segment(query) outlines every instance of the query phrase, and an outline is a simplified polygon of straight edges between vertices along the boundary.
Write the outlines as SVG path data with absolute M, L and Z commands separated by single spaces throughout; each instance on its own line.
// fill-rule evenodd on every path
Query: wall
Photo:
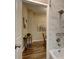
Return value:
M 16 2 L 15 8 L 16 6 L 15 15 L 15 45 L 17 45 L 21 46 L 19 50 L 19 53 L 16 52 L 15 55 L 15 59 L 22 59 L 22 45 L 23 47 L 22 42 L 23 42 L 22 39 L 22 0 L 15 0 Z
M 22 32 L 23 34 L 23 38 L 28 32 L 32 34 L 32 39 L 33 43 L 35 41 L 42 41 L 43 39 L 41 32 L 37 31 L 37 27 L 40 25 L 42 25 L 46 27 L 46 20 L 47 22 L 46 18 L 46 14 L 34 12 L 33 10 L 29 9 L 27 5 L 23 4 L 22 7 L 23 5 L 22 9 L 23 7 L 22 13 L 22 17 L 24 17 L 25 21 L 25 23 L 27 19 L 26 28 L 23 28 Z
M 42 41 L 43 39 L 41 32 L 37 31 L 37 27 L 40 25 L 46 26 L 46 20 L 47 22 L 46 18 L 46 14 L 44 14 L 34 13 L 31 9 L 28 14 L 29 14 L 28 19 L 28 32 L 31 32 L 33 40 L 34 41 Z
M 47 43 L 48 43 L 47 46 L 47 57 L 48 55 L 47 59 L 49 59 L 49 50 L 57 48 L 59 48 L 56 41 L 57 38 L 56 33 L 60 33 L 63 32 L 64 34 L 64 28 L 59 28 L 62 26 L 59 25 L 60 23 L 59 15 L 58 11 L 60 10 L 64 10 L 64 0 L 49 0 L 48 13 L 48 30 L 47 34 L 48 32 Z M 61 48 L 64 47 L 64 37 L 60 40 L 62 40 L 60 44 L 61 44 Z M 62 15 L 62 21 L 61 19 L 62 24 L 60 25 L 64 26 L 64 15 Z
M 64 8 L 64 0 L 51 0 L 51 4 L 50 2 L 51 6 L 50 8 L 49 6 L 49 24 L 48 22 L 49 29 L 48 27 L 49 31 L 49 34 L 48 32 L 49 36 L 49 41 L 50 41 L 49 45 L 52 45 L 48 48 L 52 49 L 53 48 L 57 48 L 57 45 L 56 38 L 57 40 L 56 33 L 59 33 L 60 31 L 60 27 L 59 23 L 60 25 L 59 21 L 60 23 L 59 15 L 58 11 L 61 10 L 65 9 Z M 64 20 L 64 19 L 63 18 L 63 20 Z
M 23 32 L 22 30 L 23 37 L 27 34 L 28 30 L 28 26 L 27 25 L 26 20 L 28 20 L 28 10 L 25 4 L 23 2 L 22 7 L 22 17 L 24 17 L 25 22 L 24 20 L 26 27 L 25 29 L 22 25 Z M 23 20 L 23 19 L 22 18 L 22 20 Z
M 16 44 L 21 44 L 20 40 L 21 41 L 22 40 L 18 38 L 20 37 L 21 39 L 22 34 L 22 4 L 21 0 L 20 1 L 16 0 L 16 9 L 15 14 L 16 12 L 15 21 L 15 32 L 16 36 L 15 34 L 16 40 Z

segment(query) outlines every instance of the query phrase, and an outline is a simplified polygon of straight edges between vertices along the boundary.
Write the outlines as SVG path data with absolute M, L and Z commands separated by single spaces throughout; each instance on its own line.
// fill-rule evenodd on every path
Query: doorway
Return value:
M 47 34 L 46 36 L 47 30 L 47 4 L 35 1 L 23 1 L 22 6 L 22 14 L 23 20 L 22 18 L 23 22 L 23 27 L 22 32 L 23 40 L 23 44 L 24 46 L 23 45 L 24 50 L 22 54 L 22 59 L 46 59 L 46 40 Z

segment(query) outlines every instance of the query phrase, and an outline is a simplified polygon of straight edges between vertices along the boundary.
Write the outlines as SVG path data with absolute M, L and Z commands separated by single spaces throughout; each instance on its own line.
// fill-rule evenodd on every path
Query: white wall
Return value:
M 18 36 L 19 37 L 21 38 L 22 34 L 22 4 L 21 0 L 16 0 L 16 9 L 15 14 L 16 12 L 15 21 L 15 32 L 16 36 L 15 34 L 16 40 L 16 45 L 17 43 L 20 44 L 22 43 L 17 41 L 21 41 L 21 39 L 18 40 Z
M 15 45 L 20 45 L 21 46 L 19 50 L 19 53 L 16 52 L 15 55 L 15 59 L 22 59 L 22 45 L 23 47 L 22 42 L 22 0 L 16 0 L 16 3 L 15 8 L 16 6 L 15 15 L 16 13 L 15 18 Z
M 64 0 L 51 0 L 51 7 L 49 7 L 49 21 L 48 26 L 49 24 L 48 28 L 49 26 L 48 30 L 49 28 L 49 34 L 48 32 L 49 36 L 49 41 L 50 43 L 49 44 L 50 48 L 49 46 L 50 49 L 55 48 L 57 48 L 57 46 L 56 42 L 57 44 L 56 40 L 57 36 L 56 38 L 56 33 L 59 33 L 60 31 L 59 27 L 60 27 L 59 23 L 60 19 L 59 21 L 59 15 L 58 11 L 61 10 L 65 9 L 64 8 Z
M 48 31 L 47 44 L 48 42 L 47 47 L 47 57 L 48 55 L 47 59 L 49 59 L 49 50 L 56 48 L 59 48 L 56 41 L 57 38 L 56 33 L 59 33 L 63 31 L 64 33 L 64 29 L 63 27 L 61 31 L 60 29 L 60 25 L 58 24 L 60 24 L 59 15 L 58 11 L 63 10 L 64 10 L 64 0 L 53 0 L 49 0 L 49 5 L 48 16 L 49 16 L 48 19 Z M 62 40 L 60 44 L 61 44 L 61 47 L 64 47 L 64 38 L 60 39 Z M 63 14 L 62 18 L 61 22 L 62 20 L 62 26 L 64 26 L 64 21 L 63 23 L 64 19 L 64 15 Z M 51 4 L 50 2 L 51 1 Z

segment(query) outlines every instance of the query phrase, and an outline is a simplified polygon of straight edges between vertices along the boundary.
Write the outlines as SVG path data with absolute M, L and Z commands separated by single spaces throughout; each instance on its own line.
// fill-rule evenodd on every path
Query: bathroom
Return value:
M 19 9 L 17 10 L 21 10 L 19 11 L 15 11 L 19 13 L 15 13 L 22 17 L 22 21 L 20 17 L 15 18 L 20 20 L 16 21 L 16 31 L 17 29 L 16 33 L 17 37 L 16 35 L 17 38 L 19 34 L 17 36 L 17 33 L 19 33 L 23 36 L 19 36 L 21 37 L 21 39 L 19 38 L 17 39 L 16 37 L 16 43 L 14 44 L 18 45 L 16 47 L 19 45 L 21 45 L 21 49 L 22 51 L 20 57 L 21 55 L 20 59 L 32 59 L 32 58 L 36 59 L 34 58 L 38 59 L 36 56 L 35 58 L 33 54 L 32 57 L 30 56 L 27 57 L 26 55 L 27 53 L 25 52 L 29 49 L 27 48 L 31 49 L 29 48 L 32 47 L 32 43 L 36 42 L 40 42 L 43 46 L 45 50 L 44 49 L 45 53 L 42 54 L 41 57 L 44 56 L 44 58 L 39 58 L 42 59 L 64 59 L 64 0 L 22 0 L 20 3 L 18 0 L 19 5 L 20 5 L 19 7 L 17 6 Z M 31 35 L 31 43 L 25 44 L 23 43 L 25 43 L 24 39 L 26 39 L 28 33 L 32 34 Z M 39 43 L 34 44 L 39 48 L 40 46 L 38 45 Z M 17 24 L 22 23 L 19 25 Z M 19 12 L 21 11 L 21 13 Z M 21 24 L 21 28 L 20 26 Z M 23 8 L 20 8 L 21 7 Z

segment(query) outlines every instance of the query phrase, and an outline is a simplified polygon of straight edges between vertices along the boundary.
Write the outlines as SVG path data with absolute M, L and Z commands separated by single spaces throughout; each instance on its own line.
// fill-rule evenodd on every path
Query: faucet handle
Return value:
M 57 38 L 56 41 L 59 42 L 60 42 L 60 38 Z
M 61 45 L 62 44 L 58 44 L 59 48 Z

